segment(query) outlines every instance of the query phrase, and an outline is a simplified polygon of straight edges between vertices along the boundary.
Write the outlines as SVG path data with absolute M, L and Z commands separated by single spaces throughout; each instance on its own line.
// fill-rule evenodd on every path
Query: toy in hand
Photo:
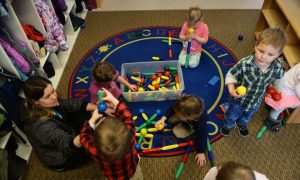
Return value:
M 185 68 L 187 68 L 189 64 L 190 55 L 191 45 L 191 40 L 188 40 L 187 50 L 186 57 Z M 193 28 L 189 28 L 188 30 L 188 34 L 190 34 L 194 32 L 194 29 Z
M 274 101 L 280 101 L 281 99 L 281 93 L 278 92 L 274 87 L 270 86 L 267 91 L 267 95 L 268 93 L 272 98 Z
M 107 104 L 105 102 L 104 103 L 102 99 L 104 96 L 104 92 L 101 90 L 99 90 L 98 93 L 98 105 L 97 106 L 99 114 L 100 113 L 104 113 L 102 112 L 106 111 L 107 107 Z
M 241 85 L 242 86 L 238 86 L 236 90 L 239 95 L 244 95 L 248 92 L 247 91 L 246 87 Z

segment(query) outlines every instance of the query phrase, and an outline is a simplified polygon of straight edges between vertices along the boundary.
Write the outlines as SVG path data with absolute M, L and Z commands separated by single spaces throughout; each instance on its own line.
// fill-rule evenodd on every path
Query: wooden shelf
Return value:
M 277 3 L 280 8 L 285 16 L 287 20 L 291 25 L 296 33 L 298 37 L 299 40 L 300 38 L 300 12 L 299 14 L 300 8 L 300 1 L 298 0 L 276 0 Z
M 300 8 L 300 0 L 265 0 L 262 9 L 261 14 L 257 23 L 256 28 L 253 36 L 257 39 L 260 33 L 265 29 L 269 27 L 274 27 L 278 26 L 284 31 L 287 36 L 288 41 L 283 51 L 283 54 L 289 66 L 292 67 L 300 62 L 300 12 L 299 14 Z
M 283 53 L 287 61 L 290 66 L 291 67 L 292 67 L 297 64 L 299 63 L 300 59 L 299 60 L 300 54 L 300 46 L 290 45 L 286 45 L 283 51 Z
M 288 23 L 281 12 L 278 10 L 262 10 L 262 12 L 269 26 L 274 27 L 278 26 L 282 29 L 285 30 L 287 26 Z

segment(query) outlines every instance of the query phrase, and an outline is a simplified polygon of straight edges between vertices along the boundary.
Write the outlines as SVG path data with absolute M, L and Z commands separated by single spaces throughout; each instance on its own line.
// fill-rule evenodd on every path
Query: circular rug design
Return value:
M 182 48 L 182 44 L 179 38 L 180 27 L 167 27 L 141 27 L 116 34 L 102 41 L 89 51 L 77 66 L 73 73 L 69 86 L 69 97 L 84 99 L 90 101 L 89 91 L 88 90 L 91 80 L 91 71 L 93 66 L 100 61 L 105 60 L 113 64 L 117 70 L 121 73 L 121 67 L 123 63 L 142 62 L 151 62 L 153 56 L 159 57 L 160 61 L 177 60 L 180 52 Z M 219 131 L 221 126 L 223 125 L 224 115 L 220 105 L 224 102 L 228 96 L 228 92 L 224 85 L 224 77 L 231 66 L 235 64 L 237 59 L 232 52 L 214 38 L 209 37 L 208 43 L 203 46 L 203 50 L 199 65 L 196 69 L 187 69 L 182 67 L 183 76 L 185 88 L 184 93 L 196 95 L 204 99 L 205 103 L 205 107 L 208 113 L 208 121 L 207 125 L 210 143 L 214 142 L 222 136 Z M 156 149 L 157 151 L 141 155 L 150 156 L 167 156 L 185 153 L 187 138 L 176 138 L 171 129 L 167 129 L 163 132 L 154 132 L 144 138 L 140 143 L 142 149 Z M 134 124 L 138 127 L 142 125 L 145 121 L 139 113 L 141 107 L 149 118 L 159 109 L 163 112 L 177 101 L 168 99 L 167 101 L 135 102 L 129 102 L 127 103 L 131 110 L 133 115 L 138 117 Z M 169 51 L 168 38 L 169 33 L 172 38 L 172 59 L 169 58 L 168 51 Z M 161 115 L 158 115 L 154 121 L 160 120 Z M 146 128 L 150 128 L 154 126 L 147 125 Z

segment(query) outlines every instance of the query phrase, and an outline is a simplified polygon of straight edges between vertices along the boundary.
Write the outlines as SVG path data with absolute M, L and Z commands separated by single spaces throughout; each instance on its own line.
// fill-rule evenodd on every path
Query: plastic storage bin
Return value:
M 170 61 L 159 61 L 143 62 L 127 63 L 123 63 L 121 69 L 121 76 L 126 78 L 126 74 L 131 74 L 134 72 L 147 73 L 151 73 L 156 72 L 160 70 L 163 70 L 165 66 L 170 66 L 177 67 L 177 72 L 179 79 L 180 84 L 180 88 L 175 90 L 158 90 L 154 91 L 134 92 L 125 92 L 125 88 L 123 84 L 121 84 L 121 90 L 124 97 L 128 102 L 152 101 L 174 100 L 179 98 L 184 90 L 185 89 L 182 71 L 181 66 L 179 65 L 177 60 L 174 60 Z

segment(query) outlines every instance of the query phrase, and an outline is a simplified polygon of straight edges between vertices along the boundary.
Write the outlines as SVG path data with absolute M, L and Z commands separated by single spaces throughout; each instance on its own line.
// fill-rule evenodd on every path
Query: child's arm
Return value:
M 115 109 L 115 114 L 116 118 L 117 118 L 124 122 L 126 126 L 130 131 L 135 133 L 135 129 L 134 122 L 132 118 L 132 115 L 125 103 L 120 103 L 119 100 L 114 97 L 110 92 L 103 88 L 102 90 L 105 92 L 105 96 L 103 99 L 103 101 L 107 101 L 112 103 L 113 105 L 114 111 Z
M 161 119 L 156 122 L 155 125 L 156 128 L 159 128 L 159 125 L 162 124 L 164 128 L 165 121 L 171 117 L 174 113 L 173 107 L 169 107 L 166 111 L 165 113 L 161 118 Z
M 102 121 L 101 119 L 96 125 L 96 121 L 101 117 L 102 117 L 102 114 L 99 114 L 97 110 L 95 110 L 92 115 L 91 119 L 90 120 L 85 122 L 81 131 L 80 132 L 80 142 L 82 145 L 92 156 L 93 157 L 97 156 L 97 152 L 96 147 L 94 141 L 93 135 L 92 135 L 96 126 L 100 124 Z
M 121 76 L 118 76 L 117 81 L 122 84 L 126 86 L 132 91 L 136 91 L 137 89 L 137 87 L 136 86 L 129 83 Z
M 197 152 L 198 152 L 195 157 L 196 162 L 197 160 L 197 165 L 202 166 L 205 164 L 206 164 L 206 160 L 204 152 L 205 152 L 206 148 L 207 136 L 208 136 L 207 127 L 207 114 L 205 110 L 204 112 L 200 117 L 197 122 L 196 130 L 195 132 L 195 136 Z

